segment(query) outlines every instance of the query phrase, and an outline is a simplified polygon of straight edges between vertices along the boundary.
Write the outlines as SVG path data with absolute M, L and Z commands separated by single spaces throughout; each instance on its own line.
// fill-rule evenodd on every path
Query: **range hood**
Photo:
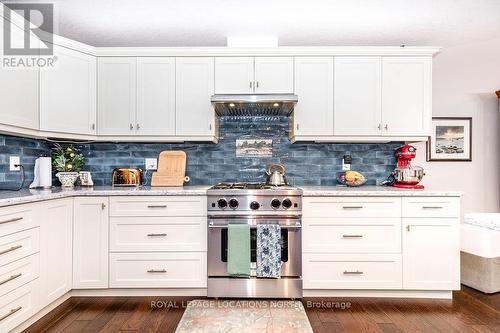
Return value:
M 226 94 L 216 94 L 211 97 L 211 101 L 217 114 L 220 116 L 287 116 L 291 114 L 298 100 L 298 96 L 293 94 L 246 94 L 242 95 Z

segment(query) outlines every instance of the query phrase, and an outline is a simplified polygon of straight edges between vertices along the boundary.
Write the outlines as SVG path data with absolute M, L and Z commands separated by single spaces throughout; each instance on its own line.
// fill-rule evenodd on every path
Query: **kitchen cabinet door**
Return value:
M 334 135 L 347 136 L 380 135 L 382 126 L 381 123 L 381 100 L 382 88 L 381 57 L 335 57 L 334 80 Z
M 137 59 L 137 107 L 136 134 L 141 135 L 172 136 L 175 134 L 175 58 L 161 57 L 146 57 Z
M 295 94 L 298 95 L 298 102 L 295 107 L 293 115 L 294 127 L 294 134 L 297 136 L 329 136 L 333 135 L 333 124 L 334 111 L 333 104 L 334 82 L 333 78 L 334 72 L 333 57 L 295 57 Z
M 294 57 L 255 57 L 255 92 L 261 94 L 280 94 L 293 93 L 294 89 Z
M 87 289 L 108 288 L 108 280 L 109 218 L 108 197 L 90 197 L 88 198 L 74 198 L 74 218 L 73 222 L 74 228 L 73 267 L 73 289 Z
M 62 199 L 43 202 L 40 217 L 42 220 L 40 228 L 40 277 L 41 287 L 40 298 L 42 307 L 52 302 L 72 289 L 72 216 L 73 210 L 72 199 Z
M 432 57 L 384 57 L 382 65 L 383 78 L 382 101 L 382 113 L 383 135 L 392 136 L 402 135 L 405 136 L 426 136 L 430 135 L 430 131 L 432 112 L 431 98 L 432 90 Z
M 9 125 L 28 129 L 39 130 L 39 105 L 38 101 L 39 95 L 39 70 L 35 67 L 14 67 L 0 66 L 0 123 L 3 125 Z M 15 25 L 11 24 L 11 46 L 21 48 L 24 44 L 24 31 Z M 0 17 L 0 45 L 4 45 L 3 41 L 4 33 L 4 19 Z M 37 40 L 32 38 L 31 44 L 36 48 Z
M 254 57 L 215 57 L 215 94 L 249 94 L 253 93 L 254 83 Z
M 136 58 L 130 57 L 101 57 L 98 61 L 98 135 L 135 135 L 136 99 Z
M 96 135 L 96 57 L 62 47 L 54 45 L 54 55 L 58 58 L 53 67 L 42 68 L 40 72 L 40 130 L 45 131 L 67 133 Z
M 214 92 L 214 57 L 181 57 L 176 59 L 176 135 L 193 137 L 200 136 L 215 136 L 215 111 L 211 104 L 210 99 Z
M 459 219 L 455 218 L 403 218 L 403 234 L 402 238 L 403 268 L 403 288 L 409 290 L 458 290 L 460 287 L 460 258 L 459 235 Z

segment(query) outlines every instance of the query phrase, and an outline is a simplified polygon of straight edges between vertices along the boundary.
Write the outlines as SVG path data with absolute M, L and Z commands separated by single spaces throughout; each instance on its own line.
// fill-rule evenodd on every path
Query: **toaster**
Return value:
M 112 173 L 112 186 L 140 186 L 142 183 L 142 170 L 139 168 L 115 168 Z

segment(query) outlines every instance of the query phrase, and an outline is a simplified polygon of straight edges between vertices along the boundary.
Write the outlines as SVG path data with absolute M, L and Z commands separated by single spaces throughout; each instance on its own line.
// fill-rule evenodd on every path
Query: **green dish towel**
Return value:
M 250 236 L 250 226 L 246 224 L 228 224 L 228 254 L 227 271 L 230 276 L 240 276 L 249 277 L 250 275 Z

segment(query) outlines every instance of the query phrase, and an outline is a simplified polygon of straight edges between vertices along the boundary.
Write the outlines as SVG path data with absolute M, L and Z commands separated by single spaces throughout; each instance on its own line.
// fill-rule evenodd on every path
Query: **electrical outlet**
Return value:
M 349 171 L 351 170 L 352 156 L 349 154 L 347 154 L 343 156 L 342 163 L 342 171 Z
M 145 166 L 146 170 L 157 170 L 157 159 L 155 158 L 146 158 L 145 161 Z
M 10 166 L 10 171 L 20 171 L 20 165 L 19 167 L 20 161 L 20 157 L 18 156 L 10 156 L 9 160 Z

